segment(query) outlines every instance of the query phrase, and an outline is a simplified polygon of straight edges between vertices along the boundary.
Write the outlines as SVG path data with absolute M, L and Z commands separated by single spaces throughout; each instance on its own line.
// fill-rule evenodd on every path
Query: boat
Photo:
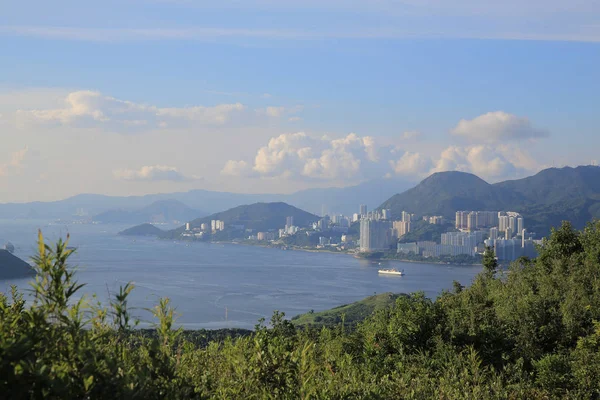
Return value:
M 400 276 L 404 275 L 404 271 L 398 271 L 397 269 L 391 268 L 393 269 L 380 269 L 377 271 L 381 274 L 400 275 Z

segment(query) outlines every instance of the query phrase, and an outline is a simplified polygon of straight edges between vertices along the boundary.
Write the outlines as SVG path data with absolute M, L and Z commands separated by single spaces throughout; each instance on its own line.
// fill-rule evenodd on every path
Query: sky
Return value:
M 434 172 L 456 170 L 474 173 L 490 182 L 525 177 L 547 167 L 586 165 L 600 160 L 600 1 L 379 0 L 364 1 L 318 0 L 234 0 L 204 1 L 182 0 L 58 1 L 23 0 L 0 2 L 0 202 L 51 201 L 82 193 L 129 195 L 202 189 L 250 193 L 287 193 L 306 188 L 354 185 L 370 179 L 398 178 L 416 182 Z

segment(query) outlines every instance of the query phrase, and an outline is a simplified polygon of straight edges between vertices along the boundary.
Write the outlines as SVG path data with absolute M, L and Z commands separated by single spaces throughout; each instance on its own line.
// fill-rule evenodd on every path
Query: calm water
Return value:
M 142 309 L 154 307 L 159 297 L 169 297 L 181 315 L 178 321 L 187 328 L 212 328 L 233 327 L 252 328 L 261 317 L 269 318 L 273 310 L 284 311 L 289 317 L 312 310 L 319 311 L 355 301 L 375 293 L 424 291 L 432 299 L 443 290 L 451 288 L 454 279 L 468 286 L 481 267 L 385 262 L 385 266 L 406 270 L 406 276 L 379 276 L 377 270 L 382 267 L 374 263 L 344 255 L 281 250 L 247 246 L 198 243 L 189 244 L 145 238 L 118 237 L 115 233 L 129 226 L 109 225 L 51 225 L 43 221 L 0 221 L 0 245 L 9 240 L 16 246 L 15 254 L 26 260 L 34 253 L 37 228 L 41 228 L 46 238 L 52 240 L 71 233 L 71 245 L 79 247 L 71 262 L 79 267 L 78 280 L 87 284 L 83 291 L 88 294 L 96 294 L 99 300 L 105 303 L 109 294 L 118 290 L 119 286 L 131 281 L 136 285 L 129 303 L 138 308 L 137 314 L 144 321 L 150 320 L 149 313 Z M 13 284 L 26 288 L 27 280 L 0 281 L 0 291 L 5 291 Z

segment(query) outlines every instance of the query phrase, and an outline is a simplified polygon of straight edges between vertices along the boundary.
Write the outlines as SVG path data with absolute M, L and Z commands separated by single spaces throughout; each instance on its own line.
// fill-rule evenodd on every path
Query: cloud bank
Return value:
M 453 135 L 477 142 L 497 143 L 508 141 L 514 141 L 547 137 L 549 132 L 540 129 L 534 128 L 528 118 L 524 117 L 520 117 L 500 111 L 486 113 L 470 120 L 463 119 L 459 121 L 458 125 L 451 131 Z
M 31 123 L 49 123 L 82 127 L 108 126 L 114 128 L 139 128 L 150 129 L 163 128 L 183 122 L 189 122 L 201 124 L 219 125 L 227 122 L 233 114 L 244 110 L 245 106 L 241 103 L 221 104 L 210 107 L 201 106 L 164 108 L 122 100 L 94 91 L 76 91 L 68 94 L 64 101 L 64 107 L 51 109 L 16 110 L 17 123 L 21 126 Z

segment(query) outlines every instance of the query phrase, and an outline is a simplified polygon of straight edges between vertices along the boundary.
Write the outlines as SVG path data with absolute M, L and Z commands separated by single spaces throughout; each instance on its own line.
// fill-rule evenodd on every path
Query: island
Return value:
M 16 279 L 23 278 L 27 278 L 35 275 L 34 269 L 26 262 L 17 257 L 12 254 L 8 250 L 0 249 L 0 280 Z
M 158 237 L 165 233 L 164 231 L 149 223 L 138 225 L 127 229 L 118 233 L 118 235 L 125 236 L 153 236 Z

